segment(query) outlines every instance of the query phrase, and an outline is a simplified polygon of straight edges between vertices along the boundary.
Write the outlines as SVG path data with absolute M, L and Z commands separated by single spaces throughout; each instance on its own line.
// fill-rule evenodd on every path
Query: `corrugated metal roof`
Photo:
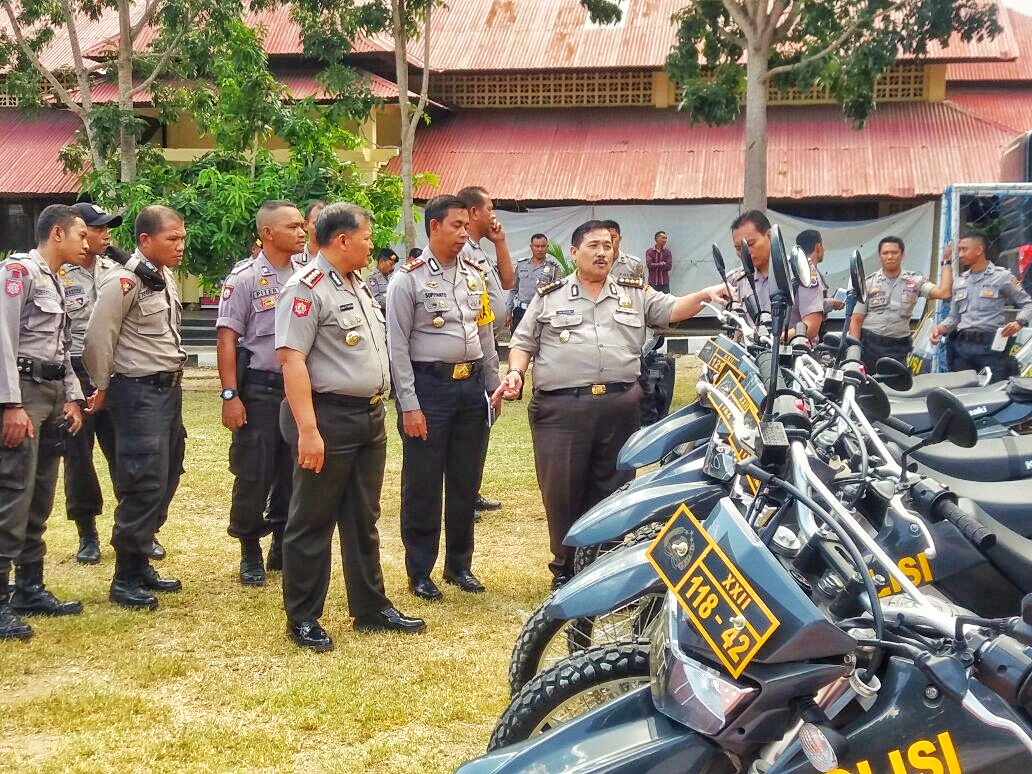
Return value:
M 19 195 L 45 195 L 77 193 L 79 189 L 77 176 L 63 172 L 58 156 L 61 149 L 72 142 L 75 132 L 82 125 L 71 113 L 61 110 L 46 110 L 33 117 L 27 117 L 16 109 L 0 109 L 0 194 L 7 197 Z
M 1032 86 L 1016 87 L 990 88 L 986 87 L 962 88 L 950 86 L 946 96 L 951 102 L 987 121 L 995 122 L 1017 133 L 1032 130 Z
M 420 188 L 416 195 L 422 199 L 473 184 L 484 185 L 496 199 L 524 201 L 620 201 L 740 199 L 743 179 L 743 137 L 741 124 L 722 127 L 692 126 L 686 115 L 670 110 L 621 108 L 542 111 L 468 111 L 439 118 L 417 133 L 413 169 L 438 174 L 440 186 Z M 946 103 L 898 103 L 879 107 L 864 131 L 853 130 L 835 106 L 772 108 L 769 115 L 768 164 L 768 195 L 773 198 L 860 197 L 915 197 L 936 195 L 955 180 L 986 179 L 986 171 L 998 168 L 1000 150 L 1014 134 Z M 400 160 L 393 159 L 390 168 L 397 172 Z
M 1024 15 L 1013 9 L 1006 9 L 1006 25 L 1015 42 L 1016 60 L 1008 62 L 987 62 L 950 64 L 947 69 L 947 80 L 951 82 L 991 82 L 996 83 L 1010 81 L 1032 82 L 1032 17 Z

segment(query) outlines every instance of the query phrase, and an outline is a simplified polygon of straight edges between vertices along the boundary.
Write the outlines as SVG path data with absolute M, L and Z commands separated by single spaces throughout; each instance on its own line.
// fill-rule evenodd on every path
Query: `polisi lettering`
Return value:
M 922 739 L 914 741 L 905 747 L 891 750 L 887 753 L 885 765 L 876 768 L 870 759 L 860 760 L 850 768 L 840 768 L 832 770 L 829 774 L 964 774 L 951 736 L 947 731 L 938 734 L 932 739 Z
M 934 581 L 934 576 L 927 557 L 923 551 L 913 556 L 903 557 L 897 560 L 897 566 L 907 578 L 916 586 L 921 586 Z M 886 585 L 879 590 L 879 597 L 884 597 L 899 593 L 902 589 L 894 578 L 889 577 Z M 871 573 L 876 574 L 872 568 Z
M 731 598 L 739 607 L 743 611 L 751 604 L 752 600 L 750 595 L 734 577 L 730 572 L 725 580 L 721 585 Z

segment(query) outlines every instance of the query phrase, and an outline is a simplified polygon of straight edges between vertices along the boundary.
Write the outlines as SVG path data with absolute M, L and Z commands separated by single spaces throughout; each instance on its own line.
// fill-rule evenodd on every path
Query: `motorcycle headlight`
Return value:
M 685 653 L 680 646 L 678 631 L 680 626 L 691 626 L 682 612 L 675 596 L 668 592 L 651 638 L 650 664 L 651 672 L 651 691 L 656 708 L 672 719 L 702 734 L 716 735 L 732 721 L 757 692 L 756 688 L 742 685 Z

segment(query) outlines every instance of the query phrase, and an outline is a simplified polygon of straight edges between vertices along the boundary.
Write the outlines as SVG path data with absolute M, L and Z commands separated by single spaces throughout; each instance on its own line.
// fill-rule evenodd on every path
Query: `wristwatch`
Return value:
M 234 388 L 224 388 L 220 393 L 220 397 L 225 401 L 231 400 L 238 396 L 238 391 Z
M 525 379 L 525 375 L 524 371 L 522 371 L 516 368 L 511 368 L 507 371 L 507 375 L 510 373 L 515 373 L 520 374 L 521 380 Z

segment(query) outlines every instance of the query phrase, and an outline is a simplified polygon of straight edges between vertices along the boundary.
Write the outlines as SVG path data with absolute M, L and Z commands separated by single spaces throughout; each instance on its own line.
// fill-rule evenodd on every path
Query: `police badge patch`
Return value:
M 299 318 L 303 318 L 308 316 L 312 302 L 308 299 L 296 297 L 292 309 L 294 315 Z
M 122 294 L 125 295 L 129 293 L 135 286 L 135 282 L 133 280 L 126 278 L 120 278 L 119 282 Z

